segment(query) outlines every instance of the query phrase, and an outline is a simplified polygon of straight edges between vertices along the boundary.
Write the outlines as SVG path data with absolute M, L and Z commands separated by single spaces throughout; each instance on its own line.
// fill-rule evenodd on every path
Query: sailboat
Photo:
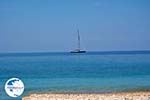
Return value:
M 69 52 L 71 53 L 86 53 L 86 51 L 81 50 L 80 47 L 80 35 L 79 30 L 77 30 L 78 38 L 78 45 L 77 43 L 78 47 L 78 48 L 72 51 Z

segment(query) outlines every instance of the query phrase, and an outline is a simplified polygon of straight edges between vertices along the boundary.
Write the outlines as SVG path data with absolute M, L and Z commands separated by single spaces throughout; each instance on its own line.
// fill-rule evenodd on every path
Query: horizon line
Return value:
M 9 54 L 14 53 L 71 53 L 68 51 L 8 51 L 6 52 L 0 52 L 0 54 L 6 54 L 11 53 Z M 105 52 L 108 53 L 106 52 L 110 53 L 108 52 L 150 52 L 150 48 L 149 50 L 91 50 L 87 51 L 89 50 L 85 51 L 88 53 L 97 52 L 103 52 L 101 53 Z

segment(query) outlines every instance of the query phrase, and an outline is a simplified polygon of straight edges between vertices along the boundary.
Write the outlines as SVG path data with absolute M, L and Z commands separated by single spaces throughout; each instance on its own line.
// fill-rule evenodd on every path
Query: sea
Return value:
M 66 52 L 47 52 L 25 53 L 0 53 L 0 100 L 21 100 L 21 98 L 32 93 L 49 93 L 47 92 L 54 93 L 100 93 L 123 92 L 146 91 L 150 91 L 150 51 L 103 51 L 99 52 L 89 52 L 81 54 L 70 53 Z M 6 94 L 4 87 L 6 82 L 9 78 L 17 78 L 21 79 L 24 84 L 25 88 L 24 93 L 20 96 L 16 98 L 10 97 Z

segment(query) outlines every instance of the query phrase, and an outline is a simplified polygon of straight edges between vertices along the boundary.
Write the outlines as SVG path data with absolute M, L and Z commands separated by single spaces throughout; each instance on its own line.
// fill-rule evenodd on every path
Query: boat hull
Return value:
M 70 53 L 86 53 L 86 51 L 70 51 Z

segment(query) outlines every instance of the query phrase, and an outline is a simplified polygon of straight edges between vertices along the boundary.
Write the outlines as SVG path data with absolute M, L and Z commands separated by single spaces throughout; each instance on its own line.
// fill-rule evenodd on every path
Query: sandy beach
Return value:
M 55 93 L 54 95 L 54 93 L 40 94 L 31 94 L 28 96 L 23 97 L 22 100 L 150 100 L 150 92 L 128 92 L 124 93 L 116 93 L 100 94 L 59 94 Z

